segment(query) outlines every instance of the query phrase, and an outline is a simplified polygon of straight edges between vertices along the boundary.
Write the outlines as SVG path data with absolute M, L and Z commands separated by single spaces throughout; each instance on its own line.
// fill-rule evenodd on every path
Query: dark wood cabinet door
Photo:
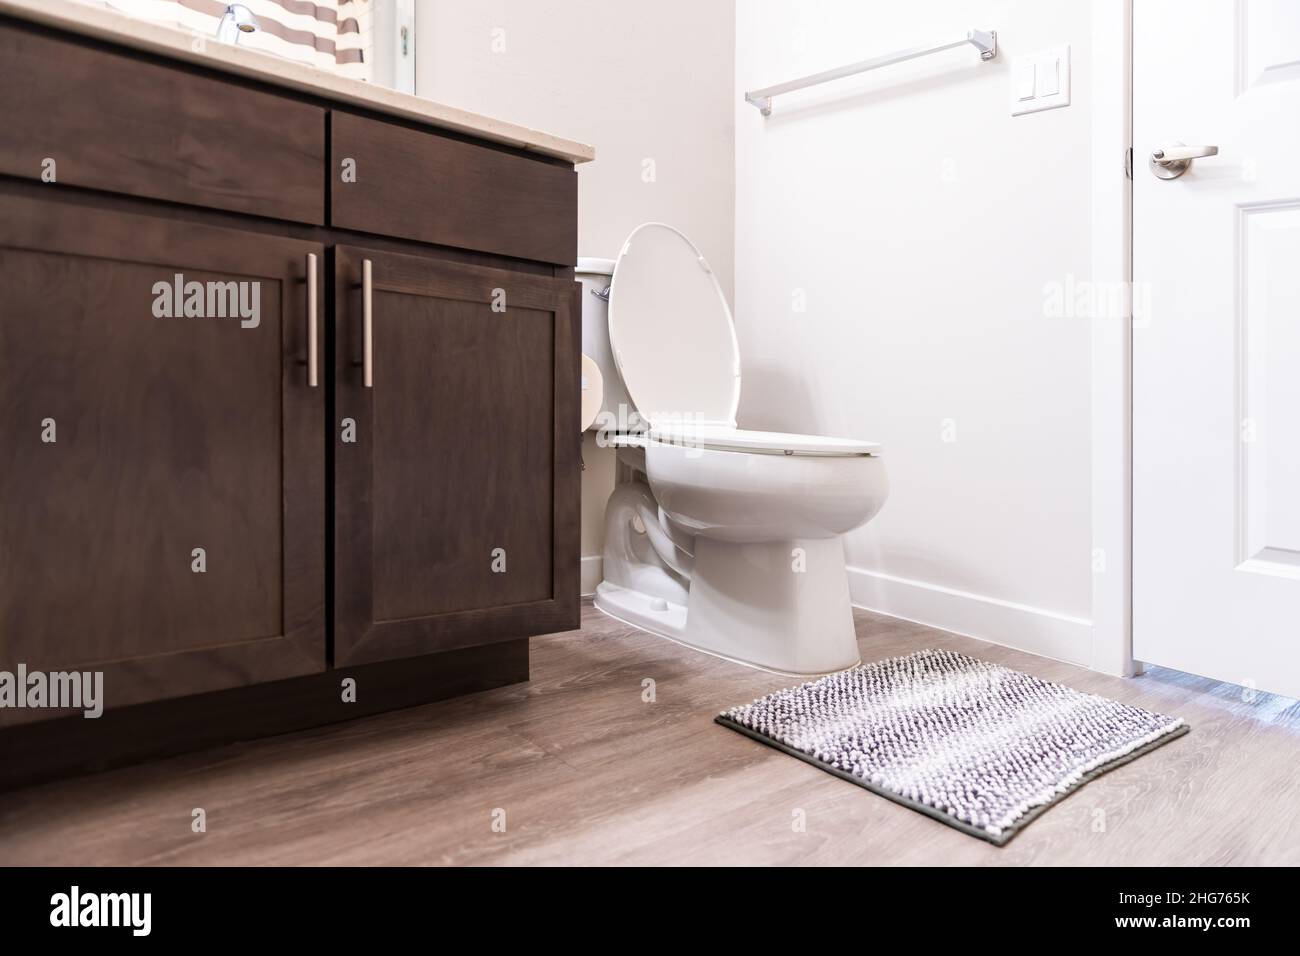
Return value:
M 324 253 L 316 244 L 49 199 L 0 193 L 0 670 L 103 670 L 105 703 L 111 707 L 321 671 L 326 665 L 324 628 L 325 478 L 324 371 L 318 364 L 318 388 L 307 381 L 307 342 L 324 338 L 308 331 L 308 256 L 316 256 L 317 296 L 324 286 Z M 182 284 L 182 302 L 173 301 L 177 281 L 201 284 L 201 305 Z M 53 714 L 4 709 L 0 723 Z
M 335 251 L 335 597 L 334 662 L 347 665 L 409 656 L 576 627 L 578 622 L 579 496 L 579 330 L 573 281 L 342 246 Z M 370 262 L 370 386 L 366 384 L 365 262 Z

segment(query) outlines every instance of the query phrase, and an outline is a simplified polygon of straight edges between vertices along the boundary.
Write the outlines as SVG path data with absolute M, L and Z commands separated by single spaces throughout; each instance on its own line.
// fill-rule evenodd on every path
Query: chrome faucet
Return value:
M 216 39 L 221 42 L 233 45 L 238 44 L 241 33 L 254 33 L 260 28 L 257 20 L 246 5 L 235 3 L 227 6 L 216 32 Z

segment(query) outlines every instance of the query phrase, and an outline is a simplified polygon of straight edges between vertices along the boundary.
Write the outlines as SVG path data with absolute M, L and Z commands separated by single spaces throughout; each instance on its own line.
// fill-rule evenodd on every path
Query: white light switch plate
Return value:
M 1065 45 L 1019 56 L 1014 59 L 1010 73 L 1010 111 L 1013 116 L 1066 106 L 1070 105 L 1070 47 Z

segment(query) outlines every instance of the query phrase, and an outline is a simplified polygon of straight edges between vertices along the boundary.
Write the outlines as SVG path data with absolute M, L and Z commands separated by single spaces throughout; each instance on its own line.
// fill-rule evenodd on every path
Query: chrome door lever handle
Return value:
M 1210 145 L 1202 146 L 1187 146 L 1180 144 L 1155 150 L 1152 155 L 1152 159 L 1159 163 L 1166 164 L 1170 162 L 1200 158 L 1216 155 L 1219 151 L 1217 146 Z
M 1188 146 L 1177 143 L 1154 150 L 1148 162 L 1153 173 L 1159 178 L 1168 180 L 1178 178 L 1189 169 L 1194 159 L 1217 155 L 1220 149 L 1215 145 Z

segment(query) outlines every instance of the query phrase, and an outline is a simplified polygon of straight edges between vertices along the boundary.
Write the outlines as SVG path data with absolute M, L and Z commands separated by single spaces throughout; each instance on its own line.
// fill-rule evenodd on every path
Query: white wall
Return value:
M 657 218 L 672 222 L 692 237 L 731 292 L 734 240 L 734 137 L 731 93 L 734 82 L 734 3 L 730 0 L 658 0 L 650 5 L 591 0 L 540 3 L 535 0 L 419 0 L 417 15 L 417 92 L 421 95 L 594 145 L 598 158 L 579 167 L 579 254 L 615 258 L 622 241 L 640 223 Z M 652 182 L 644 174 L 646 160 L 654 162 Z
M 417 0 L 417 94 L 594 145 L 597 159 L 579 167 L 579 255 L 613 258 L 634 226 L 649 220 L 669 221 L 690 236 L 708 258 L 729 296 L 732 291 L 734 236 L 734 0 L 656 0 L 651 5 L 591 0 Z M 613 482 L 612 452 L 587 442 L 584 450 L 583 555 L 597 556 L 601 549 L 604 504 Z M 588 560 L 583 575 L 599 572 Z
M 738 5 L 736 31 L 736 310 L 744 373 L 741 425 L 852 436 L 884 442 L 893 486 L 885 511 L 846 543 L 855 598 L 862 605 L 1086 664 L 1090 608 L 1090 331 L 1086 321 L 1045 317 L 1044 285 L 1090 274 L 1090 10 L 1074 0 L 880 2 L 751 0 Z M 956 49 L 780 98 L 767 121 L 740 99 L 743 91 L 972 28 L 998 30 L 1000 57 L 984 64 L 972 48 Z M 1009 66 L 1015 54 L 1067 43 L 1073 48 L 1072 106 L 1019 117 L 1009 116 Z

